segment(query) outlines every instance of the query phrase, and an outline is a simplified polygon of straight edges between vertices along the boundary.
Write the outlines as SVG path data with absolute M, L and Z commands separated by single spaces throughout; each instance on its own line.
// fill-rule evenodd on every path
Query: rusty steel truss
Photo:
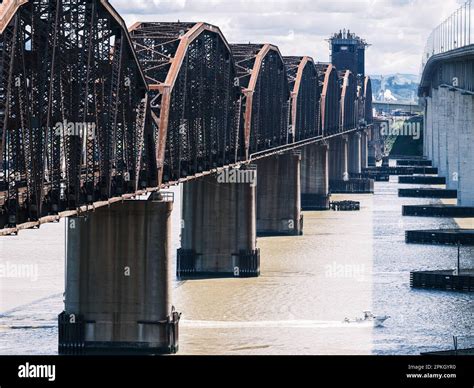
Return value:
M 75 213 L 174 183 L 208 174 L 231 165 L 237 165 L 329 136 L 362 128 L 372 122 L 372 92 L 369 78 L 355 79 L 350 72 L 339 73 L 333 65 L 316 63 L 309 57 L 282 57 L 278 48 L 270 44 L 228 44 L 219 28 L 205 23 L 174 23 L 150 22 L 136 23 L 128 31 L 123 21 L 106 0 L 5 0 L 0 6 L 0 230 L 16 230 L 19 224 L 37 226 L 45 219 L 57 219 L 58 215 Z
M 341 129 L 340 124 L 340 99 L 341 89 L 338 74 L 336 68 L 330 64 L 316 64 L 322 89 L 320 98 L 321 124 L 323 136 L 330 136 L 339 133 Z
M 322 135 L 320 119 L 320 99 L 321 89 L 318 74 L 313 59 L 307 56 L 303 57 L 283 57 L 286 66 L 291 93 L 290 117 L 291 131 L 291 135 L 295 142 L 307 139 L 320 136 Z
M 357 80 L 351 71 L 347 70 L 339 72 L 339 76 L 341 84 L 340 111 L 340 121 L 341 131 L 346 131 L 357 126 L 359 117 L 359 101 Z
M 138 58 L 144 70 L 150 90 L 151 107 L 159 153 L 157 155 L 159 178 L 165 182 L 174 181 L 184 177 L 236 162 L 240 156 L 240 142 L 238 129 L 239 109 L 239 92 L 236 86 L 236 74 L 233 58 L 228 44 L 218 28 L 204 23 L 137 23 L 130 30 L 131 35 Z
M 246 158 L 253 154 L 289 143 L 290 130 L 289 125 L 289 118 L 290 92 L 285 64 L 277 47 L 269 44 L 232 44 L 231 46 L 237 70 L 238 84 L 242 89 L 240 136 L 243 137 Z
M 373 108 L 372 103 L 373 99 L 372 88 L 370 77 L 366 76 L 362 81 L 361 94 L 360 100 L 362 101 L 361 105 L 362 109 L 359 117 L 363 120 L 362 125 L 369 125 L 373 124 Z
M 139 188 L 141 171 L 147 171 L 145 149 L 145 118 L 147 102 L 146 86 L 123 22 L 107 1 L 71 0 L 32 0 L 28 1 L 4 1 L 0 39 L 0 59 L 1 81 L 0 105 L 1 117 L 0 182 L 1 200 L 0 227 L 11 226 L 108 198 L 128 192 L 134 192 Z

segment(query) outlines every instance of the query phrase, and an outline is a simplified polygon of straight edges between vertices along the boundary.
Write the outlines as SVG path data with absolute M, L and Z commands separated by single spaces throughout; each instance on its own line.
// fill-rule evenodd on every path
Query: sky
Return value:
M 169 21 L 204 22 L 219 26 L 229 43 L 271 43 L 277 45 L 283 55 L 310 55 L 317 61 L 329 61 L 329 45 L 326 40 L 334 33 L 344 28 L 354 32 L 371 44 L 367 52 L 366 73 L 372 75 L 400 73 L 418 75 L 425 42 L 432 29 L 464 3 L 460 0 L 269 0 L 109 0 L 129 25 L 137 21 Z

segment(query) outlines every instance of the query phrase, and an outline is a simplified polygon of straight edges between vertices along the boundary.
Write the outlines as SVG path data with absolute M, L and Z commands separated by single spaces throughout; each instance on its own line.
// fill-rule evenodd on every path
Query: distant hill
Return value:
M 418 76 L 410 74 L 390 74 L 386 75 L 371 75 L 372 87 L 373 94 L 375 101 L 384 102 L 415 102 L 418 100 L 417 95 L 419 80 Z

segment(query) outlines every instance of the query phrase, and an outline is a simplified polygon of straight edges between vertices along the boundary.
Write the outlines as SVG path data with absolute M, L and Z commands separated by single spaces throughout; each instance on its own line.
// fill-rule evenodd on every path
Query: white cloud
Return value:
M 283 55 L 311 55 L 318 61 L 329 61 L 329 46 L 325 40 L 336 31 L 345 28 L 353 31 L 373 45 L 367 51 L 367 74 L 384 74 L 396 72 L 418 74 L 422 53 L 426 39 L 433 28 L 458 7 L 462 0 L 338 0 L 195 0 L 110 0 L 129 25 L 137 21 L 203 21 L 219 26 L 230 43 L 243 42 L 272 43 L 279 47 Z

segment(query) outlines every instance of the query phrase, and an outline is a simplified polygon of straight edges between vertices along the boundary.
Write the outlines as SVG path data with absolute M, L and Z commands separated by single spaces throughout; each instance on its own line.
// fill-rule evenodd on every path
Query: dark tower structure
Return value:
M 332 64 L 336 67 L 338 71 L 349 70 L 356 76 L 365 77 L 365 50 L 369 45 L 362 39 L 353 33 L 345 29 L 336 33 L 329 39 L 331 46 L 331 58 Z

